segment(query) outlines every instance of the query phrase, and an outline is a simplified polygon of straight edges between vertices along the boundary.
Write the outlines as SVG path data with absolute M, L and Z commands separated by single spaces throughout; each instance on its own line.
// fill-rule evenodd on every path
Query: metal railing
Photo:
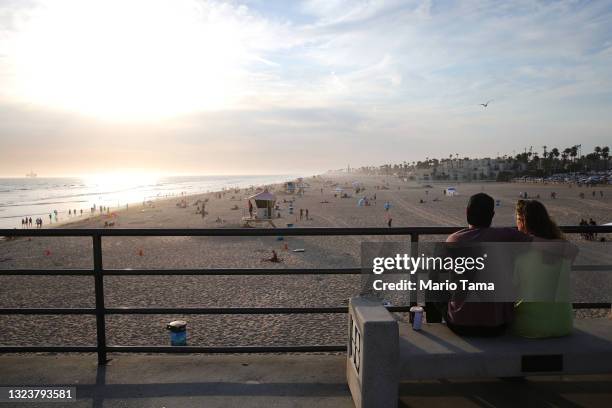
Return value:
M 237 346 L 110 346 L 106 344 L 105 315 L 132 314 L 196 314 L 200 315 L 229 314 L 249 315 L 254 314 L 309 314 L 348 313 L 348 306 L 332 307 L 213 307 L 185 308 L 164 308 L 106 307 L 104 301 L 104 276 L 166 275 L 196 275 L 205 276 L 224 275 L 228 276 L 257 275 L 359 275 L 362 268 L 322 268 L 300 269 L 244 268 L 203 269 L 107 269 L 103 268 L 102 237 L 214 236 L 237 237 L 286 236 L 409 236 L 412 242 L 418 242 L 421 235 L 444 235 L 453 233 L 462 227 L 404 227 L 400 228 L 286 228 L 262 229 L 103 229 L 0 229 L 0 237 L 92 237 L 93 269 L 53 269 L 49 270 L 27 269 L 0 270 L 0 276 L 14 275 L 23 276 L 31 275 L 58 276 L 94 276 L 95 308 L 0 308 L 0 315 L 94 315 L 96 319 L 96 334 L 97 344 L 93 346 L 0 346 L 0 353 L 23 352 L 96 352 L 99 364 L 106 364 L 108 352 L 185 353 L 252 353 L 275 352 L 339 352 L 347 350 L 345 345 Z M 612 233 L 612 226 L 561 226 L 563 232 L 571 234 Z M 575 303 L 574 308 L 611 308 L 611 303 Z M 595 265 L 576 265 L 573 270 L 607 270 Z M 386 307 L 391 312 L 409 312 L 410 305 Z

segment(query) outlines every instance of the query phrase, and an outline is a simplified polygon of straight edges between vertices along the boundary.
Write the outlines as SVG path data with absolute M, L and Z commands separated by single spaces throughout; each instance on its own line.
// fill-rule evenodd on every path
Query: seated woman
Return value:
M 573 324 L 573 310 L 570 302 L 569 277 L 573 260 L 577 254 L 576 246 L 566 241 L 562 233 L 549 215 L 543 204 L 535 200 L 519 200 L 516 207 L 516 222 L 519 230 L 532 236 L 534 248 L 519 258 L 516 265 L 519 293 L 519 298 L 515 306 L 515 319 L 513 323 L 513 332 L 523 337 L 534 338 L 559 337 L 571 334 Z

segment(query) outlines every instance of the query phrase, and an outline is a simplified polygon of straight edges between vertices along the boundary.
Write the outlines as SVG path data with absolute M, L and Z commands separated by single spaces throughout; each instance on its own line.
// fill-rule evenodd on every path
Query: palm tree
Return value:
M 574 145 L 570 150 L 570 157 L 572 157 L 572 159 L 575 163 L 576 156 L 578 155 L 578 145 Z
M 559 155 L 560 157 L 560 153 L 558 149 L 558 147 L 557 149 L 556 147 L 551 150 L 552 157 L 553 155 L 555 159 L 558 159 Z
M 599 146 L 595 146 L 594 151 L 594 152 L 599 160 L 600 156 L 601 157 L 602 148 Z
M 565 148 L 561 154 L 561 155 L 563 162 L 566 162 L 568 157 L 570 156 L 571 150 L 570 148 Z
M 603 158 L 607 160 L 609 156 L 610 147 L 606 146 L 602 148 L 601 153 L 602 158 Z

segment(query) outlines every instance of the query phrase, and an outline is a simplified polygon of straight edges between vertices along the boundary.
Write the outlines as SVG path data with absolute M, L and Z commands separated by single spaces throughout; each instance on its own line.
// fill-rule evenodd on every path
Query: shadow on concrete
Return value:
M 126 401 L 131 400 L 182 397 L 271 397 L 273 402 L 274 397 L 297 398 L 306 397 L 310 398 L 347 397 L 348 386 L 345 382 L 333 383 L 301 383 L 281 382 L 267 383 L 220 382 L 184 382 L 180 383 L 112 384 L 107 384 L 107 372 L 108 366 L 98 366 L 96 370 L 96 379 L 95 384 L 73 384 L 69 385 L 78 387 L 78 398 L 93 401 L 92 408 L 104 408 L 104 400 L 121 400 Z
M 437 406 L 436 401 L 445 401 L 448 405 L 451 400 L 453 406 L 473 406 L 486 408 L 497 407 L 555 407 L 566 408 L 589 407 L 607 407 L 612 406 L 612 378 L 608 376 L 590 380 L 586 377 L 564 377 L 528 379 L 520 378 L 471 381 L 463 381 L 443 380 L 423 382 L 409 382 L 400 384 L 400 407 Z M 580 404 L 574 400 L 581 400 Z

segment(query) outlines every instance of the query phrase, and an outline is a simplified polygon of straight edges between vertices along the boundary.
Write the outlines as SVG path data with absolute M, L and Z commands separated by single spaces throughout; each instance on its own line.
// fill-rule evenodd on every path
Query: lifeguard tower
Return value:
M 294 194 L 296 189 L 296 183 L 292 181 L 290 181 L 285 183 L 285 190 L 287 194 Z
M 276 227 L 272 220 L 276 201 L 276 196 L 266 190 L 265 190 L 247 198 L 248 202 L 255 203 L 252 213 L 242 218 L 242 227 L 252 226 L 261 223 L 267 223 L 274 227 Z

